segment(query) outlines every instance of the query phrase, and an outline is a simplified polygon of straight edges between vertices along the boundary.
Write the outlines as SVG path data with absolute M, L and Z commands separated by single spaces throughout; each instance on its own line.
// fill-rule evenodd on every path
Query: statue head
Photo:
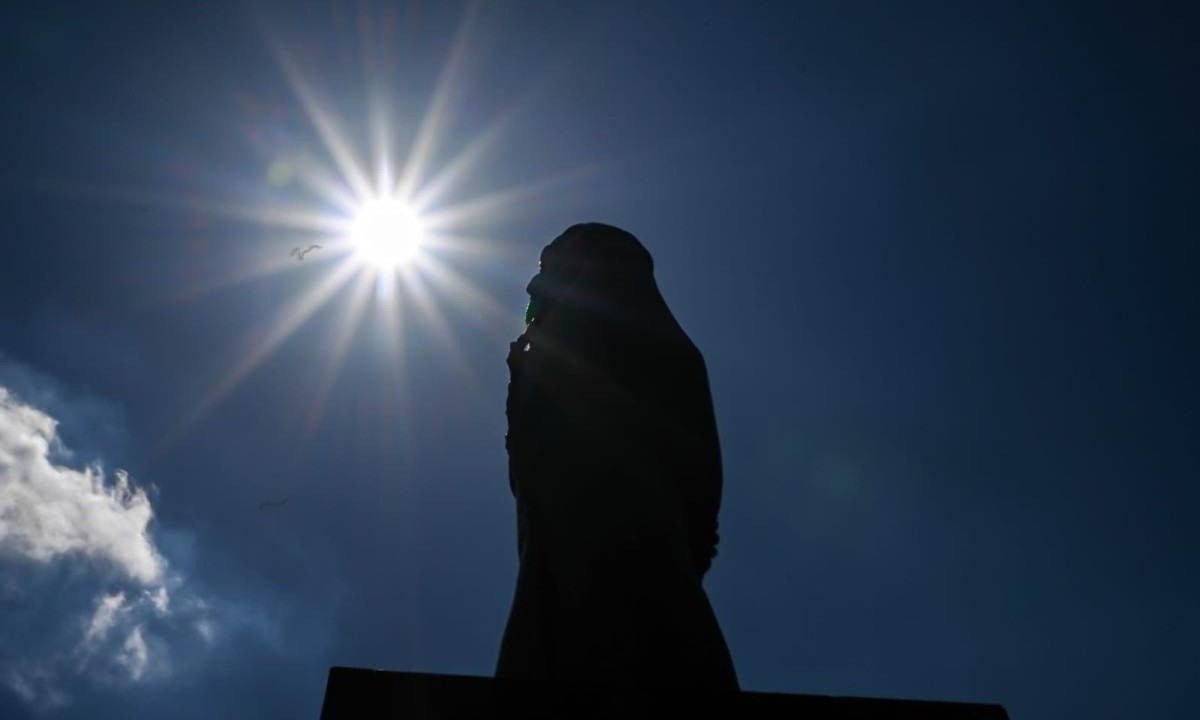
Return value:
M 636 311 L 631 307 L 620 307 L 651 290 L 657 295 L 653 277 L 653 261 L 649 252 L 630 232 L 601 223 L 584 223 L 571 226 L 543 249 L 539 264 L 539 272 L 526 287 L 531 299 L 526 314 L 526 322 L 530 324 L 559 308 L 568 307 L 574 311 L 608 315 L 621 311 Z

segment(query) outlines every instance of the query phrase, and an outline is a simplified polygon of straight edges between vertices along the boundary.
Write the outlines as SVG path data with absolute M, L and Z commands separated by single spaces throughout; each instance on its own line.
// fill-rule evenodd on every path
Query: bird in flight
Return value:
M 298 246 L 293 248 L 288 255 L 295 257 L 299 260 L 304 260 L 307 254 L 314 250 L 322 249 L 322 246 L 318 244 L 313 244 L 302 249 Z
M 261 511 L 267 508 L 276 507 L 281 508 L 285 506 L 289 499 L 289 497 L 285 497 L 279 500 L 271 500 L 263 501 L 258 504 L 258 510 Z

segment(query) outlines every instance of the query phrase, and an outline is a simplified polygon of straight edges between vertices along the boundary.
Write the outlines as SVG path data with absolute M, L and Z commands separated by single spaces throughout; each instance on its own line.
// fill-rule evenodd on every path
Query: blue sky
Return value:
M 746 689 L 999 702 L 1016 718 L 1185 717 L 1200 679 L 1197 561 L 1198 439 L 1196 241 L 1197 134 L 1195 11 L 1180 4 L 826 3 L 219 3 L 31 4 L 10 10 L 0 36 L 3 245 L 0 286 L 0 717 L 316 717 L 329 665 L 455 673 L 490 674 L 516 579 L 515 522 L 503 448 L 507 342 L 515 337 L 539 249 L 569 224 L 596 219 L 630 229 L 651 249 L 664 297 L 707 358 L 726 465 L 720 555 L 705 582 Z M 347 248 L 357 172 L 371 184 L 385 163 L 422 198 L 431 241 L 391 285 Z M 299 262 L 288 251 L 312 241 L 325 246 Z

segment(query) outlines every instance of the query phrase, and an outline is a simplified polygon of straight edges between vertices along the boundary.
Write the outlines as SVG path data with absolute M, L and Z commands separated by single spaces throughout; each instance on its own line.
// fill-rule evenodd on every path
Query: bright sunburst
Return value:
M 425 232 L 422 221 L 416 211 L 402 201 L 394 198 L 379 198 L 369 200 L 359 207 L 352 221 L 349 238 L 360 258 L 378 270 L 389 270 L 413 260 L 425 240 Z
M 468 37 L 478 6 L 470 4 L 420 122 L 396 114 L 391 93 L 405 86 L 392 75 L 391 64 L 378 53 L 400 41 L 386 33 L 395 23 L 366 24 L 365 34 L 379 27 L 383 35 L 364 37 L 366 106 L 337 109 L 301 69 L 302 58 L 269 30 L 264 33 L 294 98 L 298 119 L 306 122 L 318 141 L 306 147 L 272 142 L 273 132 L 285 140 L 296 135 L 298 127 L 276 127 L 289 120 L 288 108 L 270 107 L 271 113 L 248 101 L 254 143 L 267 163 L 266 184 L 289 204 L 267 200 L 250 203 L 188 197 L 185 204 L 192 210 L 222 214 L 273 228 L 280 243 L 263 247 L 262 260 L 188 289 L 191 297 L 274 273 L 300 271 L 295 292 L 247 338 L 244 348 L 164 442 L 169 445 L 281 347 L 288 338 L 326 304 L 338 303 L 340 319 L 318 362 L 322 375 L 313 388 L 307 429 L 310 433 L 320 422 L 323 406 L 357 333 L 364 331 L 369 314 L 381 319 L 373 331 L 383 333 L 401 378 L 406 328 L 415 314 L 432 330 L 450 362 L 462 362 L 461 352 L 444 311 L 455 304 L 502 340 L 520 324 L 519 308 L 505 307 L 473 283 L 451 259 L 503 257 L 503 248 L 485 238 L 464 234 L 466 228 L 488 227 L 502 212 L 549 191 L 552 186 L 594 171 L 594 164 L 452 202 L 461 180 L 478 176 L 479 164 L 524 109 L 515 105 L 479 128 L 458 149 L 440 148 L 444 134 L 458 117 L 453 99 L 464 95 L 454 88 L 469 54 Z M 368 131 L 365 136 L 349 130 L 365 118 Z M 378 312 L 366 312 L 373 302 Z

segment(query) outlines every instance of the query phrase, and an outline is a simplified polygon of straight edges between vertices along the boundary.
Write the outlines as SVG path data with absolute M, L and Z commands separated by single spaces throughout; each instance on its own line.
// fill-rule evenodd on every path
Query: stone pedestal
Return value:
M 666 718 L 728 718 L 740 720 L 795 719 L 830 720 L 1008 720 L 1007 714 L 1000 705 L 752 692 L 725 694 L 679 691 L 616 691 L 600 687 L 546 688 L 486 677 L 399 672 L 341 667 L 332 667 L 329 676 L 320 720 L 524 720 Z

